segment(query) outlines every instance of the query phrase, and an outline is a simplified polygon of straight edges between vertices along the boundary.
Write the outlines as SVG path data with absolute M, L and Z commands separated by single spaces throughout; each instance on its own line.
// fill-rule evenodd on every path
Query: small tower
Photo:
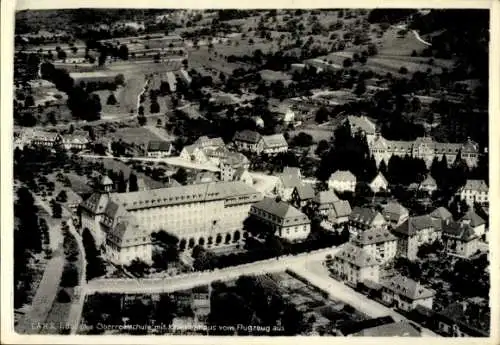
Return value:
M 105 193 L 109 193 L 112 191 L 113 187 L 113 182 L 107 175 L 103 175 L 99 184 L 99 187 L 100 191 Z

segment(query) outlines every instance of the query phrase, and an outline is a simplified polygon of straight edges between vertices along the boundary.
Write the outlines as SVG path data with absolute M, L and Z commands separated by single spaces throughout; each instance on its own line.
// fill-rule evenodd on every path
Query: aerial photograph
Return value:
M 82 8 L 78 9 L 20 10 L 15 13 L 13 84 L 13 206 L 14 210 L 13 331 L 21 335 L 275 336 L 374 337 L 490 337 L 489 103 L 489 9 L 386 9 L 382 8 L 280 9 L 130 9 Z

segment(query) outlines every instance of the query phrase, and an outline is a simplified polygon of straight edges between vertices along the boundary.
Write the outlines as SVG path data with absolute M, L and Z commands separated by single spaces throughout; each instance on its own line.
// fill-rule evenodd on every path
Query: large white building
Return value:
M 109 193 L 109 186 L 102 186 L 102 191 L 94 193 L 80 205 L 81 228 L 90 230 L 94 234 L 97 245 L 103 245 L 109 258 L 120 264 L 126 264 L 137 257 L 150 262 L 152 248 L 150 234 L 155 231 L 164 230 L 178 237 L 181 249 L 199 244 L 220 245 L 240 240 L 244 237 L 243 222 L 248 215 L 251 205 L 263 199 L 261 193 L 241 181 L 218 182 L 124 193 Z
M 471 206 L 476 202 L 479 203 L 487 203 L 489 199 L 488 196 L 488 186 L 484 180 L 467 180 L 465 185 L 458 191 L 458 193 L 461 199 Z

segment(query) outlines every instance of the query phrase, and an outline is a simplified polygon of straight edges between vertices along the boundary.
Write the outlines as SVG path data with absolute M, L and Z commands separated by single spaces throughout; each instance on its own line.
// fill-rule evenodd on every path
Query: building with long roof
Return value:
M 80 205 L 81 228 L 90 230 L 99 246 L 103 245 L 109 258 L 121 264 L 128 263 L 137 257 L 150 262 L 152 246 L 149 234 L 156 231 L 164 230 L 178 237 L 181 250 L 198 244 L 217 245 L 222 244 L 222 238 L 227 245 L 232 240 L 243 239 L 243 222 L 248 215 L 251 205 L 262 200 L 262 194 L 242 181 L 208 183 L 123 193 L 110 193 L 109 181 L 103 179 L 108 184 L 103 186 Z

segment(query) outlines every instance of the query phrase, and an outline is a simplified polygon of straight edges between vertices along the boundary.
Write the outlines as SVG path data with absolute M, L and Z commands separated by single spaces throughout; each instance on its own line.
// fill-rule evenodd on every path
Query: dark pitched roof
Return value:
M 420 337 L 421 335 L 419 331 L 409 322 L 402 321 L 400 322 L 392 323 L 380 325 L 362 330 L 351 335 L 353 336 L 361 336 L 384 337 Z
M 400 225 L 394 229 L 395 232 L 404 235 L 409 236 L 413 236 L 419 231 L 424 229 L 431 228 L 436 229 L 436 225 L 432 219 L 429 215 L 420 215 L 422 216 L 411 217 L 406 220 Z
M 258 132 L 247 130 L 242 130 L 244 131 L 236 132 L 234 136 L 233 141 L 241 141 L 250 143 L 254 144 L 258 143 L 261 139 L 262 137 Z
M 363 329 L 370 328 L 386 324 L 394 323 L 394 319 L 390 316 L 380 317 L 366 320 L 356 321 L 351 320 L 349 321 L 343 322 L 339 325 L 338 330 L 344 335 L 350 335 L 362 331 Z
M 473 209 L 470 209 L 462 218 L 461 220 L 464 221 L 468 221 L 472 227 L 476 227 L 482 225 L 486 223 L 484 219 L 479 216 Z
M 295 189 L 297 192 L 300 199 L 300 200 L 304 201 L 305 200 L 309 200 L 313 198 L 314 196 L 314 191 L 313 187 L 309 184 L 302 184 L 300 185 L 295 187 Z
M 335 259 L 339 259 L 350 263 L 358 267 L 367 267 L 380 265 L 381 261 L 377 258 L 373 256 L 367 251 L 353 244 L 348 242 L 343 247 L 339 252 L 335 254 Z
M 328 191 L 321 191 L 317 193 L 313 200 L 313 202 L 314 202 L 320 205 L 331 204 L 340 200 L 336 194 L 332 191 L 330 190 L 326 190 Z
M 107 204 L 109 200 L 109 196 L 107 194 L 95 193 L 94 193 L 87 199 L 81 204 L 81 207 L 92 212 L 92 213 L 99 214 L 105 213 L 104 212 Z
M 352 212 L 349 201 L 345 200 L 339 200 L 335 202 L 334 201 L 332 210 L 330 211 L 328 216 L 329 218 L 333 217 L 338 218 L 344 217 L 348 217 L 351 213 Z
M 365 207 L 355 207 L 349 217 L 349 220 L 352 221 L 359 223 L 362 223 L 366 225 L 371 225 L 374 220 L 379 216 L 383 218 L 383 216 L 377 211 L 373 209 Z
M 478 238 L 474 231 L 472 227 L 468 224 L 448 220 L 443 223 L 443 236 L 451 237 L 454 238 L 459 239 L 463 241 L 469 241 Z
M 360 233 L 354 238 L 353 242 L 358 243 L 362 245 L 367 245 L 377 243 L 381 243 L 391 241 L 396 241 L 397 239 L 389 230 L 380 228 L 381 229 L 369 229 Z
M 382 212 L 385 218 L 391 221 L 399 221 L 401 216 L 406 215 L 407 217 L 408 213 L 409 213 L 407 209 L 397 202 L 390 202 L 386 205 L 385 205 Z
M 452 215 L 445 207 L 440 207 L 436 209 L 429 215 L 433 218 L 437 218 L 443 220 L 449 219 L 453 216 Z
M 431 289 L 427 288 L 416 281 L 407 277 L 398 274 L 394 276 L 387 279 L 382 282 L 382 285 L 386 288 L 400 295 L 402 295 L 410 299 L 414 300 L 432 297 L 435 295 L 435 291 Z
M 272 198 L 265 197 L 264 199 L 254 204 L 252 207 L 263 211 L 275 216 L 284 221 L 282 224 L 292 225 L 285 221 L 292 219 L 298 223 L 305 223 L 309 222 L 308 217 L 303 213 L 294 207 L 287 203 L 283 201 L 277 201 Z
M 147 149 L 149 151 L 170 151 L 171 147 L 171 143 L 166 141 L 149 141 Z

